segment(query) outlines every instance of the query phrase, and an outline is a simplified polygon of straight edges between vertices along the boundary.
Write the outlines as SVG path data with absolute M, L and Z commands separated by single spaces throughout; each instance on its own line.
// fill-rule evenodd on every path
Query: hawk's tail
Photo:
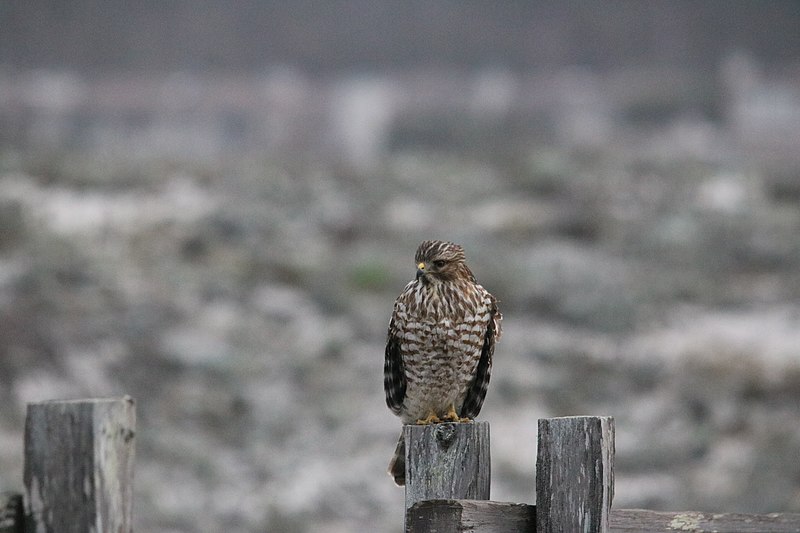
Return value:
M 405 475 L 406 471 L 405 464 L 405 443 L 402 432 L 401 433 L 393 456 L 389 464 L 388 473 L 394 480 L 398 486 L 405 486 Z

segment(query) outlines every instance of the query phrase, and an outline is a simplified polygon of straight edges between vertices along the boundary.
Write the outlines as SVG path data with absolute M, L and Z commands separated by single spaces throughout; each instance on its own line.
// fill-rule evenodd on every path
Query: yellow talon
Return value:
M 466 417 L 462 418 L 458 416 L 457 412 L 455 410 L 454 405 L 451 404 L 448 409 L 448 412 L 444 415 L 443 419 L 448 421 L 465 423 L 472 422 L 472 420 Z
M 437 415 L 432 411 L 430 411 L 427 417 L 423 419 L 418 419 L 415 424 L 422 425 L 437 424 L 441 422 Z

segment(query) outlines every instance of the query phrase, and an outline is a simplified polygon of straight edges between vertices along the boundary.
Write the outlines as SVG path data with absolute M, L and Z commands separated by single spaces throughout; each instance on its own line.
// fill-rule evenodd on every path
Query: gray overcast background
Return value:
M 88 72 L 120 69 L 257 71 L 272 65 L 289 63 L 314 72 L 333 72 L 345 69 L 373 69 L 427 66 L 471 68 L 495 63 L 522 70 L 575 63 L 605 69 L 628 65 L 675 64 L 711 69 L 733 48 L 744 48 L 771 63 L 796 60 L 800 52 L 800 8 L 795 1 L 754 2 L 745 0 L 675 1 L 646 2 L 615 0 L 600 2 L 569 0 L 561 2 L 521 1 L 493 2 L 445 0 L 421 1 L 360 0 L 320 2 L 301 0 L 291 2 L 244 0 L 229 3 L 206 0 L 177 0 L 170 2 L 128 2 L 121 0 L 59 2 L 6 0 L 0 6 L 0 56 L 2 62 L 18 68 L 65 68 Z

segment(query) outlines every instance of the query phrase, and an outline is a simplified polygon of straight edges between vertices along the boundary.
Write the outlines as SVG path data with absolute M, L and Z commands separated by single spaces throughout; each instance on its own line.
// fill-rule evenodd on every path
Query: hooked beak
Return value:
M 416 279 L 419 280 L 425 274 L 425 270 L 426 266 L 424 262 L 420 262 L 417 266 L 416 275 Z

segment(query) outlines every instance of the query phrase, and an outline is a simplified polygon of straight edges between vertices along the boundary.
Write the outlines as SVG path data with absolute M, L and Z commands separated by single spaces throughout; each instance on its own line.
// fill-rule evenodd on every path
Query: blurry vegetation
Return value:
M 358 264 L 352 269 L 351 280 L 355 287 L 361 290 L 386 290 L 388 284 L 390 280 L 386 267 L 383 263 L 377 261 Z

